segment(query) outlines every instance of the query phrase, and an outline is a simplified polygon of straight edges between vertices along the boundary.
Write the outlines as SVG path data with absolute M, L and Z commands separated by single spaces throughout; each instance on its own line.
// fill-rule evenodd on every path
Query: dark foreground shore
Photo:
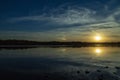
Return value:
M 11 58 L 5 59 L 6 58 L 1 58 L 0 61 L 0 80 L 120 80 L 120 67 L 118 66 L 110 66 L 97 64 L 80 62 L 62 61 L 57 61 L 49 59 L 40 59 L 42 58 L 35 59 L 37 58 L 33 59 L 32 58 L 26 59 Z
M 111 72 L 107 71 L 107 68 L 109 67 L 105 67 L 102 69 L 90 70 L 86 69 L 88 70 L 74 70 L 74 69 L 71 71 L 65 72 L 67 71 L 61 72 L 38 72 L 34 73 L 34 71 L 32 74 L 32 69 L 30 72 L 26 72 L 18 71 L 19 72 L 12 70 L 14 71 L 6 70 L 0 70 L 0 76 L 1 74 L 0 80 L 120 80 L 120 69 L 116 69 L 116 72 Z

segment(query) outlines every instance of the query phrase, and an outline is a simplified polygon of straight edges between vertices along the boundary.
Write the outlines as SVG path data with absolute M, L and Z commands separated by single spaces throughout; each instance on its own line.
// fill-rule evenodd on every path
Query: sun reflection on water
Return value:
M 102 54 L 102 49 L 98 48 L 96 48 L 95 51 L 96 55 L 99 56 Z

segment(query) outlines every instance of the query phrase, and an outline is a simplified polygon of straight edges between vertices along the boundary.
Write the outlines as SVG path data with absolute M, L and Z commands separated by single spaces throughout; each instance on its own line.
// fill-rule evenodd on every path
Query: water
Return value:
M 84 47 L 82 48 L 37 48 L 19 49 L 4 49 L 0 50 L 0 74 L 4 76 L 10 76 L 7 78 L 12 78 L 19 79 L 19 78 L 18 77 L 22 75 L 24 77 L 20 78 L 20 79 L 25 78 L 29 78 L 25 76 L 33 76 L 35 80 L 35 76 L 38 80 L 38 78 L 46 79 L 50 80 L 50 79 L 54 80 L 54 76 L 56 80 L 57 79 L 56 76 L 61 78 L 62 76 L 62 80 L 67 79 L 71 79 L 71 77 L 75 79 L 81 79 L 86 77 L 86 76 L 90 79 L 91 74 L 93 76 L 93 78 L 96 73 L 97 70 L 99 72 L 104 71 L 102 72 L 106 74 L 110 74 L 110 76 L 114 78 L 110 80 L 114 80 L 116 77 L 117 75 L 117 80 L 119 80 L 120 75 L 119 65 L 120 67 L 120 48 L 118 47 Z M 88 76 L 87 74 L 87 70 L 89 74 Z M 14 75 L 17 74 L 17 77 Z M 31 79 L 33 78 L 28 77 Z M 80 74 L 80 71 L 82 73 Z M 45 77 L 46 75 L 47 77 L 47 78 Z M 81 75 L 77 75 L 79 74 Z M 97 80 L 96 78 L 95 80 Z

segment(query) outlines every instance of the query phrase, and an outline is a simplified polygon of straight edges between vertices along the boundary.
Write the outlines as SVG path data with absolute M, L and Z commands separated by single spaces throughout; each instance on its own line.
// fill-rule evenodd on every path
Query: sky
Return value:
M 0 0 L 0 39 L 21 39 L 28 40 L 47 41 L 90 41 L 94 42 L 95 41 L 93 38 L 94 36 L 99 35 L 101 36 L 103 42 L 110 41 L 120 41 L 120 0 Z

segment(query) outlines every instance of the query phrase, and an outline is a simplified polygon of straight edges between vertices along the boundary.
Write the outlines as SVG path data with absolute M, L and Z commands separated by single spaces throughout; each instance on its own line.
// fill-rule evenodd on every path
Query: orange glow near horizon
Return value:
M 102 41 L 103 37 L 101 34 L 97 33 L 96 33 L 93 38 L 94 38 L 95 41 L 100 42 Z
M 101 40 L 101 36 L 97 35 L 96 37 L 95 35 L 95 39 L 96 41 L 100 41 Z

